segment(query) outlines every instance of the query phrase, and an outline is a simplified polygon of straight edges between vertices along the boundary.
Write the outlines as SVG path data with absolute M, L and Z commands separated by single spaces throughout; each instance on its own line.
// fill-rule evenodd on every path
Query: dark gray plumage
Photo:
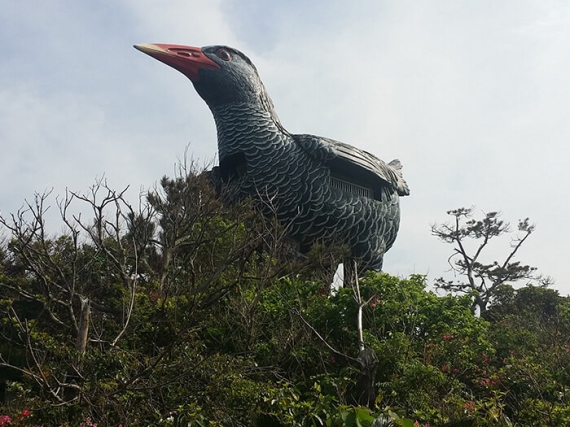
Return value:
M 191 79 L 198 94 L 205 100 L 213 114 L 217 129 L 221 178 L 235 182 L 240 181 L 240 194 L 255 197 L 267 196 L 272 199 L 280 222 L 289 226 L 289 234 L 305 249 L 317 241 L 349 244 L 354 257 L 364 269 L 381 270 L 384 253 L 393 245 L 398 231 L 400 219 L 399 196 L 409 195 L 409 189 L 402 176 L 400 162 L 395 160 L 387 164 L 369 153 L 346 144 L 323 137 L 289 134 L 281 124 L 254 65 L 243 53 L 225 46 L 210 46 L 201 48 L 173 45 L 137 45 L 136 48 L 177 69 Z

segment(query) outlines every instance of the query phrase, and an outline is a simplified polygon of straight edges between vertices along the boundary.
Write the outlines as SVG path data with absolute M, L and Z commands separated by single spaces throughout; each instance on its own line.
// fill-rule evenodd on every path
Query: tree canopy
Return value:
M 523 244 L 534 231 L 535 227 L 528 218 L 519 221 L 517 228 L 518 232 L 515 237 L 511 239 L 510 248 L 503 261 L 493 261 L 485 263 L 482 259 L 492 240 L 496 239 L 510 232 L 510 224 L 501 220 L 498 212 L 487 212 L 482 219 L 473 219 L 473 208 L 460 208 L 446 212 L 454 218 L 450 223 L 434 224 L 431 228 L 433 235 L 446 243 L 453 245 L 453 252 L 449 259 L 449 263 L 453 271 L 464 277 L 467 281 L 452 281 L 439 278 L 436 282 L 436 287 L 450 292 L 469 293 L 473 295 L 472 311 L 485 312 L 497 289 L 502 284 L 515 282 L 524 279 L 532 279 L 536 268 L 514 260 L 515 256 Z M 475 246 L 471 251 L 468 244 L 475 241 Z
M 42 194 L 15 215 L 0 218 L 5 238 L 0 245 L 0 375 L 2 396 L 0 425 L 219 426 L 558 426 L 570 423 L 570 300 L 540 285 L 513 289 L 505 279 L 495 285 L 483 316 L 473 316 L 471 294 L 439 296 L 428 290 L 426 277 L 418 275 L 402 278 L 372 272 L 357 282 L 358 289 L 342 288 L 331 292 L 328 273 L 331 264 L 343 257 L 344 249 L 316 246 L 307 258 L 299 259 L 282 226 L 262 216 L 249 201 L 226 205 L 205 173 L 189 173 L 175 179 L 165 178 L 136 209 L 120 193 L 99 182 L 86 194 L 68 193 L 58 204 L 65 229 L 51 234 L 45 224 L 48 194 Z M 482 221 L 446 230 L 460 238 L 494 236 L 506 228 L 493 214 Z M 457 265 L 496 279 L 513 261 L 486 268 L 475 264 L 473 256 Z M 75 203 L 89 208 L 93 215 L 87 219 L 75 213 Z M 370 384 L 362 384 L 365 367 L 373 365 Z M 364 355 L 375 355 L 374 364 L 364 366 Z M 374 400 L 361 396 L 370 387 Z M 530 224 L 523 222 L 522 232 L 530 234 Z M 457 212 L 457 220 L 467 212 Z

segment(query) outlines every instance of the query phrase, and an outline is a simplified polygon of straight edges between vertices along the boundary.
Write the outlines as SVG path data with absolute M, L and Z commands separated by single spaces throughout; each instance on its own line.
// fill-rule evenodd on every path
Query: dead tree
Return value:
M 0 354 L 0 366 L 11 369 L 34 380 L 40 388 L 51 395 L 56 405 L 79 399 L 81 395 L 83 357 L 90 343 L 105 345 L 115 345 L 128 326 L 133 308 L 132 303 L 117 307 L 107 306 L 104 300 L 106 289 L 100 285 L 106 280 L 102 275 L 113 276 L 114 283 L 122 283 L 130 301 L 134 301 L 137 281 L 137 249 L 133 242 L 123 238 L 127 229 L 126 218 L 133 210 L 124 197 L 124 192 L 113 191 L 100 180 L 84 195 L 67 192 L 64 198 L 57 201 L 64 227 L 60 235 L 52 235 L 46 224 L 49 192 L 35 195 L 33 202 L 28 202 L 17 212 L 9 216 L 0 216 L 0 228 L 9 234 L 9 242 L 3 245 L 5 273 L 0 281 L 0 292 L 3 300 L 11 302 L 4 306 L 3 314 L 14 326 L 18 339 L 12 342 L 25 356 L 26 363 L 12 360 L 4 354 Z M 38 338 L 38 331 L 59 337 L 61 348 L 73 348 L 76 352 L 62 353 L 57 356 L 62 364 L 61 372 L 45 376 L 47 358 L 59 353 Z M 94 311 L 98 319 L 112 317 L 118 321 L 118 334 L 104 339 L 89 328 Z M 92 222 L 85 222 L 80 215 L 71 214 L 71 205 L 78 201 L 86 202 L 93 212 Z M 105 263 L 104 272 L 94 267 L 97 263 Z

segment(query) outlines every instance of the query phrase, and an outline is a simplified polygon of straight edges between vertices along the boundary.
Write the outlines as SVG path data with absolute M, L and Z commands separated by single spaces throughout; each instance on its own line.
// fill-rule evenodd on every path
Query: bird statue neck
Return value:
M 252 141 L 256 145 L 270 145 L 275 147 L 290 144 L 290 135 L 282 126 L 270 100 L 268 103 L 260 102 L 255 104 L 249 103 L 232 103 L 214 107 L 212 111 L 215 120 L 217 131 L 219 155 L 220 160 L 226 157 L 251 148 Z

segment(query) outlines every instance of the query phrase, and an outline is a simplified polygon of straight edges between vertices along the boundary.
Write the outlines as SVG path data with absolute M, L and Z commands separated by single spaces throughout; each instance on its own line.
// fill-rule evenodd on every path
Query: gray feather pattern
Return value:
M 273 105 L 250 60 L 237 50 L 231 50 L 234 56 L 232 61 L 224 62 L 216 58 L 214 53 L 220 47 L 206 47 L 202 51 L 221 66 L 221 70 L 206 70 L 195 85 L 212 110 L 217 128 L 221 176 L 231 177 L 233 172 L 239 175 L 239 195 L 256 197 L 267 194 L 276 206 L 278 219 L 289 227 L 291 236 L 306 247 L 316 241 L 335 242 L 342 241 L 350 246 L 353 254 L 365 269 L 381 270 L 383 255 L 394 243 L 400 223 L 399 196 L 409 195 L 409 189 L 403 177 L 401 164 L 397 159 L 387 164 L 370 153 L 331 139 L 309 135 L 292 135 L 283 128 L 274 110 Z M 224 78 L 224 87 L 232 88 L 231 102 L 220 102 L 218 86 L 209 99 L 208 76 L 217 73 L 211 80 L 217 82 Z M 241 85 L 253 82 L 251 86 L 240 95 Z M 244 73 L 248 73 L 247 78 L 242 78 Z M 254 98 L 250 94 L 258 92 Z

